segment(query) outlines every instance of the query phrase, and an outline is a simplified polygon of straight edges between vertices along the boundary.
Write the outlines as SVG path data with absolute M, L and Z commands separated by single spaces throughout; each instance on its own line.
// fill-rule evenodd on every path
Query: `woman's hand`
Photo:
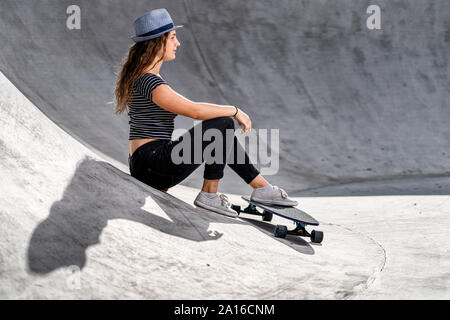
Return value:
M 244 134 L 252 129 L 252 123 L 250 117 L 244 112 L 240 109 L 238 107 L 238 111 L 237 113 L 234 117 L 237 121 L 240 127 L 244 127 L 242 131 L 243 135 Z

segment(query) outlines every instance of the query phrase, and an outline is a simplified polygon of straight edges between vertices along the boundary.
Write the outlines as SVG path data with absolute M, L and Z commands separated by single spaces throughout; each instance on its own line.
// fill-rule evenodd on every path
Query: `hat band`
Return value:
M 153 30 L 144 34 L 138 36 L 140 37 L 144 37 L 153 35 L 166 31 L 174 27 L 173 23 L 171 23 L 166 25 L 165 25 L 159 28 Z

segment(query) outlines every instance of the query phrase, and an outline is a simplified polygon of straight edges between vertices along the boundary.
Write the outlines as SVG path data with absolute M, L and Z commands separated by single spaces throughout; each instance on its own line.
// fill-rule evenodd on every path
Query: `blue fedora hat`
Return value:
M 165 8 L 162 8 L 149 11 L 142 16 L 135 20 L 134 25 L 136 36 L 131 38 L 136 42 L 140 42 L 148 40 L 159 37 L 163 34 L 175 29 L 182 27 L 182 25 L 174 26 L 173 22 L 168 12 Z

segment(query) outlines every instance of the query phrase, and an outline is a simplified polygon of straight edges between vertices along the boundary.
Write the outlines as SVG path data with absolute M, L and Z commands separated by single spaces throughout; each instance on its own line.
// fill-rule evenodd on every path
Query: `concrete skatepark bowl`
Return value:
M 122 298 L 155 299 L 450 299 L 450 245 L 448 240 L 450 204 L 450 109 L 448 103 L 450 96 L 450 3 L 446 1 L 376 1 L 381 9 L 381 30 L 366 28 L 368 1 L 196 1 L 119 1 L 3 0 L 0 4 L 0 173 L 2 178 L 0 204 L 0 299 L 111 299 Z M 267 180 L 282 187 L 300 203 L 300 207 L 319 220 L 326 237 L 320 246 L 301 239 L 274 239 L 267 225 L 249 218 L 230 219 L 191 206 L 202 181 L 202 167 L 166 195 L 136 180 L 128 175 L 128 117 L 114 115 L 112 103 L 115 79 L 123 57 L 131 44 L 132 22 L 147 10 L 166 7 L 176 23 L 186 26 L 176 32 L 181 43 L 176 60 L 164 65 L 160 73 L 176 91 L 195 101 L 238 105 L 251 116 L 255 129 L 279 129 L 279 149 L 270 150 L 279 157 L 279 170 Z M 235 204 L 252 190 L 227 167 L 218 191 L 227 193 Z M 67 8 L 75 3 L 81 10 L 81 30 L 67 29 Z M 175 126 L 188 129 L 194 121 L 179 115 Z M 252 272 L 266 267 L 264 275 Z

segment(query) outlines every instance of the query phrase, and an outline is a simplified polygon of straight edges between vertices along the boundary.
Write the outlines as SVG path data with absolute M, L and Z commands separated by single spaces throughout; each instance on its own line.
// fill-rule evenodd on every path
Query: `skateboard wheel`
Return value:
M 314 243 L 321 243 L 323 239 L 323 232 L 314 230 L 311 233 L 311 241 Z
M 277 225 L 274 232 L 275 237 L 281 238 L 285 238 L 288 230 L 286 226 L 282 225 Z
M 273 216 L 273 214 L 272 213 L 265 210 L 263 212 L 263 221 L 267 221 L 270 222 L 272 220 Z
M 231 209 L 235 210 L 238 214 L 241 212 L 241 206 L 237 205 L 233 205 L 235 204 L 231 205 Z

